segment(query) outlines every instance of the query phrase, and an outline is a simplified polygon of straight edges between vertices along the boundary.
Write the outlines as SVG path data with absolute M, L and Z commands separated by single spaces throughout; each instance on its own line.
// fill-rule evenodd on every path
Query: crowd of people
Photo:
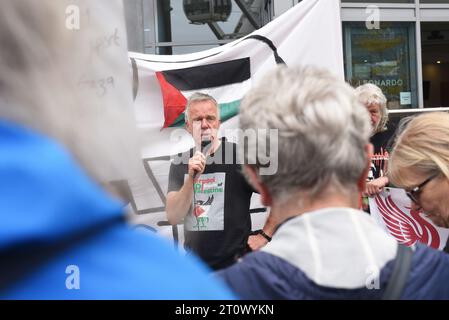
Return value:
M 257 252 L 247 255 L 238 263 L 217 273 L 239 297 L 251 299 L 449 299 L 449 287 L 444 283 L 448 276 L 449 256 L 421 244 L 416 245 L 413 249 L 405 248 L 383 230 L 366 214 L 359 210 L 359 194 L 365 191 L 373 153 L 373 147 L 369 140 L 374 131 L 367 112 L 359 100 L 354 89 L 325 71 L 311 67 L 301 68 L 280 67 L 269 74 L 245 96 L 240 113 L 240 124 L 243 129 L 279 129 L 278 148 L 279 152 L 278 171 L 272 176 L 259 175 L 260 167 L 257 161 L 250 161 L 256 165 L 245 165 L 244 169 L 250 182 L 260 193 L 264 204 L 273 208 L 272 213 L 279 224 L 271 242 Z M 394 270 L 396 265 L 400 266 L 403 283 L 398 285 Z M 370 273 L 377 275 L 371 284 L 367 280 Z M 398 159 L 391 162 L 393 168 L 397 167 Z M 398 141 L 398 148 L 404 143 L 401 136 Z M 406 189 L 415 187 L 411 184 L 403 184 Z
M 178 156 L 186 163 L 171 163 L 166 208 L 167 219 L 172 225 L 183 223 L 187 256 L 183 256 L 156 234 L 141 233 L 128 227 L 124 220 L 125 199 L 104 180 L 104 171 L 126 173 L 126 166 L 114 161 L 117 155 L 130 153 L 127 143 L 105 143 L 104 137 L 126 136 L 125 142 L 133 139 L 132 128 L 116 129 L 127 115 L 125 110 L 108 113 L 107 108 L 96 108 L 66 79 L 77 62 L 70 45 L 72 38 L 61 27 L 62 5 L 52 0 L 33 1 L 7 1 L 0 12 L 0 38 L 4 44 L 0 53 L 0 274 L 0 299 L 385 299 L 449 299 L 449 255 L 418 243 L 410 248 L 399 244 L 360 209 L 361 197 L 379 194 L 388 184 L 404 189 L 414 210 L 421 211 L 438 226 L 449 227 L 449 114 L 440 112 L 424 114 L 403 122 L 393 141 L 387 129 L 388 112 L 386 99 L 380 88 L 371 84 L 353 88 L 327 71 L 314 67 L 278 67 L 268 73 L 245 95 L 240 108 L 240 129 L 266 135 L 263 139 L 270 139 L 270 129 L 277 132 L 277 171 L 273 174 L 264 174 L 265 162 L 259 157 L 270 152 L 268 143 L 259 143 L 260 139 L 239 141 L 246 146 L 242 165 L 237 159 L 237 145 L 219 136 L 220 112 L 214 97 L 197 92 L 188 99 L 185 112 L 186 129 L 192 136 L 195 147 Z M 271 208 L 265 226 L 256 233 L 251 233 L 250 199 L 257 192 L 264 206 Z M 112 125 L 104 127 L 105 116 Z

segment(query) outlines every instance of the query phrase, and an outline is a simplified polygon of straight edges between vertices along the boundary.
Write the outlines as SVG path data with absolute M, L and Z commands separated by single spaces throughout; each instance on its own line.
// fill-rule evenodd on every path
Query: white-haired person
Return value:
M 218 273 L 235 292 L 245 299 L 449 299 L 449 287 L 446 282 L 449 277 L 449 256 L 420 244 L 414 250 L 402 246 L 375 224 L 371 217 L 358 210 L 359 191 L 364 190 L 373 147 L 369 142 L 371 130 L 368 114 L 355 97 L 354 89 L 328 72 L 312 67 L 280 67 L 265 76 L 244 98 L 240 112 L 240 126 L 243 131 L 251 130 L 259 135 L 259 142 L 271 130 L 278 130 L 278 147 L 277 172 L 272 175 L 262 175 L 263 162 L 257 155 L 266 155 L 265 145 L 249 139 L 245 159 L 244 172 L 254 187 L 259 191 L 263 204 L 272 208 L 271 213 L 280 224 L 271 241 L 261 251 L 248 254 L 238 263 Z
M 74 32 L 66 28 L 66 1 L 42 0 L 3 0 L 0 12 L 0 37 L 2 44 L 0 57 L 0 299 L 226 299 L 234 297 L 223 285 L 211 280 L 207 268 L 196 259 L 181 257 L 171 244 L 155 235 L 131 230 L 125 222 L 125 203 L 105 187 L 113 176 L 125 178 L 130 177 L 130 167 L 139 162 L 135 139 L 134 126 L 130 112 L 131 93 L 118 96 L 124 104 L 105 104 L 109 97 L 97 95 L 90 82 L 85 90 L 77 77 L 83 69 L 95 71 L 99 64 L 82 64 L 82 56 L 89 54 L 92 42 L 86 37 L 92 32 L 105 32 L 94 18 L 80 30 Z M 115 90 L 128 81 L 127 56 L 123 51 L 123 73 L 118 72 L 119 64 L 103 59 L 108 74 L 118 75 L 114 78 Z M 113 8 L 122 8 L 118 1 L 95 1 L 95 5 L 105 5 L 101 14 L 110 14 Z M 75 4 L 83 8 L 93 2 L 80 0 Z
M 390 179 L 394 185 L 405 189 L 412 202 L 412 209 L 420 210 L 437 225 L 449 229 L 449 113 L 434 112 L 417 116 L 409 120 L 397 138 L 391 155 L 389 175 Z M 447 244 L 444 251 L 449 252 Z
M 388 185 L 389 181 L 385 171 L 386 171 L 388 162 L 388 153 L 387 149 L 391 134 L 387 129 L 388 115 L 387 100 L 381 89 L 377 86 L 368 82 L 356 88 L 356 95 L 359 101 L 369 112 L 371 123 L 371 134 L 370 141 L 374 147 L 374 154 L 371 169 L 368 175 L 369 179 L 366 186 L 364 193 L 370 196 L 376 195 L 382 191 L 384 187 Z

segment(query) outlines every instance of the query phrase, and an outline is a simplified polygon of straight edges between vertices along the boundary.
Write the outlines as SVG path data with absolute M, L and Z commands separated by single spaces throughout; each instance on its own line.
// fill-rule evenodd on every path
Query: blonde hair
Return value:
M 356 96 L 360 103 L 367 107 L 373 104 L 379 106 L 379 110 L 381 114 L 380 120 L 377 126 L 373 130 L 373 134 L 387 130 L 386 125 L 388 121 L 388 117 L 387 100 L 381 89 L 377 86 L 371 83 L 367 83 L 360 86 L 355 89 Z
M 411 182 L 406 174 L 411 170 L 426 175 L 431 175 L 440 172 L 449 179 L 449 114 L 440 112 L 437 112 L 420 115 L 411 119 L 401 133 L 397 137 L 393 151 L 390 158 L 389 171 L 389 177 L 391 182 L 398 187 L 411 187 Z
M 114 75 L 114 88 L 118 89 L 128 82 L 128 69 L 125 51 L 122 65 L 105 54 L 99 59 L 91 46 L 95 43 L 92 38 L 102 33 L 110 32 L 106 24 L 102 24 L 95 19 L 87 19 L 85 12 L 89 9 L 90 1 L 80 0 L 75 3 L 81 8 L 82 25 L 80 30 L 69 30 L 66 25 L 66 8 L 70 1 L 38 0 L 3 0 L 0 12 L 0 41 L 2 45 L 0 52 L 0 117 L 31 128 L 57 140 L 66 146 L 91 176 L 100 182 L 123 179 L 130 175 L 130 167 L 137 168 L 139 159 L 136 141 L 135 123 L 133 118 L 131 92 L 117 97 L 112 90 L 100 98 L 91 86 L 106 68 L 108 73 Z M 120 3 L 108 1 L 108 7 L 103 10 L 108 19 L 119 10 Z M 115 75 L 124 73 L 123 79 Z

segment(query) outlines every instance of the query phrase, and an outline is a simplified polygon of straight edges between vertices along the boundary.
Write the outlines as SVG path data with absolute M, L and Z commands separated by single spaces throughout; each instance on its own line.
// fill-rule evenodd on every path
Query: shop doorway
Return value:
M 424 108 L 444 107 L 449 107 L 449 22 L 422 22 L 421 26 L 422 52 L 423 87 Z

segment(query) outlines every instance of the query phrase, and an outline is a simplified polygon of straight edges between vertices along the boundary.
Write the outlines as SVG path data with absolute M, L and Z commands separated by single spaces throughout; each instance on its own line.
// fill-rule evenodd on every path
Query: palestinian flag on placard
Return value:
M 240 101 L 251 85 L 250 81 L 251 75 L 249 58 L 243 58 L 224 62 L 181 69 L 163 71 L 155 72 L 161 88 L 164 105 L 164 115 L 165 119 L 163 128 L 181 126 L 184 124 L 184 112 L 187 100 L 194 92 L 200 92 L 208 94 L 215 98 L 219 104 L 221 122 L 223 122 L 237 114 L 240 105 Z

